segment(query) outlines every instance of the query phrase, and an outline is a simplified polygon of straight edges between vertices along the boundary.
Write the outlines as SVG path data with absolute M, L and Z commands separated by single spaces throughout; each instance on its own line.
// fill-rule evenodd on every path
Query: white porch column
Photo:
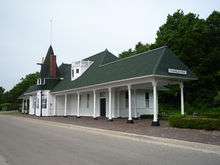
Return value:
M 131 111 L 131 85 L 128 85 L 128 121 L 126 122 L 130 123 L 133 123 Z
M 24 113 L 27 113 L 27 99 L 25 99 L 24 106 Z
M 95 120 L 96 116 L 96 92 L 97 91 L 93 90 L 93 96 L 94 100 L 93 107 L 93 117 Z
M 24 97 L 22 100 L 22 113 L 24 113 Z
M 54 95 L 54 105 L 53 109 L 54 107 L 53 112 L 54 116 L 56 116 L 56 95 Z
M 117 91 L 117 117 L 120 117 L 120 91 Z
M 65 94 L 64 97 L 65 97 L 64 108 L 64 116 L 67 116 L 67 94 Z
M 80 117 L 80 94 L 81 93 L 77 92 L 77 117 Z
M 137 105 L 136 100 L 137 102 L 136 95 L 136 89 L 134 89 L 134 117 L 137 118 Z
M 31 95 L 29 98 L 29 114 L 33 115 L 31 114 L 33 114 L 33 97 Z M 47 107 L 48 107 L 48 106 L 47 105 Z
M 111 102 L 112 98 L 112 89 L 110 88 L 108 88 L 109 94 L 109 116 L 108 114 L 109 121 L 112 121 L 112 105 L 111 107 L 112 104 L 112 100 Z
M 158 103 L 157 88 L 157 81 L 156 80 L 152 82 L 153 88 L 153 110 L 154 112 L 153 117 L 152 126 L 159 126 L 158 115 Z
M 183 82 L 180 83 L 181 97 L 181 115 L 184 115 L 184 90 L 183 92 L 184 88 Z

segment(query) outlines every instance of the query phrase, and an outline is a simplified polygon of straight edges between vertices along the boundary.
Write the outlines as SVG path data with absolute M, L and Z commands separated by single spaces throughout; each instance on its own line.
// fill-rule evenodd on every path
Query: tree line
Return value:
M 37 78 L 39 78 L 39 72 L 37 72 L 35 73 L 29 74 L 27 75 L 23 78 L 21 78 L 20 82 L 14 86 L 11 90 L 7 91 L 2 87 L 0 87 L 0 110 L 14 110 L 18 109 L 21 103 L 21 100 L 18 99 L 29 87 L 37 83 Z

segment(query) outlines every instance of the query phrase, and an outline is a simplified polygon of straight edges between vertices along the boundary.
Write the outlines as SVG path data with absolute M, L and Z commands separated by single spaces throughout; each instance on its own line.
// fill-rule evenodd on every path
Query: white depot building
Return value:
M 159 125 L 158 118 L 158 90 L 169 84 L 179 84 L 181 93 L 181 114 L 184 114 L 184 105 L 183 82 L 196 79 L 188 67 L 183 64 L 174 54 L 169 48 L 165 46 L 129 57 L 121 59 L 115 56 L 107 50 L 94 55 L 71 64 L 62 64 L 58 67 L 52 46 L 50 46 L 45 59 L 41 65 L 40 77 L 36 85 L 29 88 L 22 96 L 22 111 L 37 116 L 90 116 L 97 119 L 102 116 L 107 118 L 111 121 L 115 118 L 121 117 L 128 118 L 128 123 L 133 123 L 133 118 L 137 118 L 143 115 L 152 114 L 153 118 L 152 125 Z

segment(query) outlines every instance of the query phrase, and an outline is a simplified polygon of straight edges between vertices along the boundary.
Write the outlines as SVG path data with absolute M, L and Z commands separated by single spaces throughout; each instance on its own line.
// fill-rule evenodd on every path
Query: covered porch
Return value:
M 139 78 L 116 82 L 108 83 L 110 84 L 92 86 L 90 87 L 59 92 L 52 93 L 53 99 L 53 116 L 74 116 L 78 117 L 85 116 L 90 116 L 97 120 L 100 117 L 106 117 L 109 121 L 113 121 L 116 118 L 127 118 L 127 123 L 133 123 L 134 119 L 138 118 L 142 115 L 153 115 L 152 126 L 158 126 L 160 125 L 158 117 L 159 108 L 158 99 L 158 91 L 163 87 L 170 84 L 178 84 L 180 88 L 181 111 L 180 113 L 184 116 L 184 93 L 183 82 L 187 80 L 185 79 L 163 78 L 159 77 L 142 77 L 144 78 Z

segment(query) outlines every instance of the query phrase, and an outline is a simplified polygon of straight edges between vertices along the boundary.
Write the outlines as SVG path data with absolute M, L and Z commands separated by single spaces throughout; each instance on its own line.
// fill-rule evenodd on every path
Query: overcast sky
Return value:
M 174 13 L 177 9 L 181 9 L 186 13 L 191 12 L 199 14 L 201 18 L 205 18 L 214 10 L 220 10 L 220 0 L 138 0 L 47 0 L 0 0 L 0 81 L 0 85 L 9 90 L 25 75 L 40 70 L 36 64 L 46 53 L 50 43 L 50 19 L 53 18 L 53 41 L 52 45 L 57 56 L 58 64 L 65 63 L 69 63 L 92 55 L 104 50 L 106 48 L 114 54 L 117 55 L 124 50 L 133 47 L 138 41 L 151 43 L 155 41 L 156 32 L 161 25 L 165 23 L 167 15 Z

